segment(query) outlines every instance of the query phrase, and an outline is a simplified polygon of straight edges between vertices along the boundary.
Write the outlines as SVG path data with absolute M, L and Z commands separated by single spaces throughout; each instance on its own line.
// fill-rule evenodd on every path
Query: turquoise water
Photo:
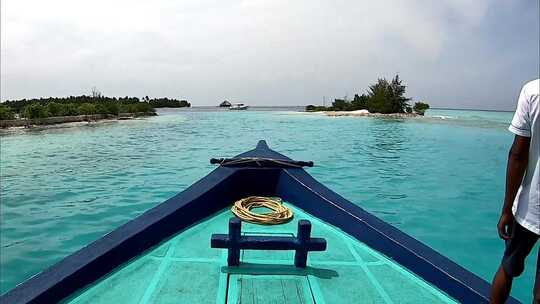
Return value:
M 504 175 L 507 152 L 513 136 L 505 129 L 513 113 L 495 112 L 432 110 L 424 119 L 391 119 L 344 117 L 334 118 L 291 111 L 257 111 L 237 112 L 189 109 L 161 111 L 158 117 L 129 121 L 97 123 L 77 127 L 3 133 L 1 140 L 1 164 L 0 291 L 4 292 L 29 277 L 187 187 L 214 168 L 207 163 L 210 157 L 231 156 L 252 148 L 259 139 L 266 139 L 272 148 L 296 159 L 315 161 L 316 166 L 307 170 L 327 186 L 427 244 L 489 281 L 498 265 L 504 245 L 497 237 L 495 228 L 504 192 Z M 515 282 L 514 295 L 530 303 L 536 252 L 527 261 L 527 271 Z

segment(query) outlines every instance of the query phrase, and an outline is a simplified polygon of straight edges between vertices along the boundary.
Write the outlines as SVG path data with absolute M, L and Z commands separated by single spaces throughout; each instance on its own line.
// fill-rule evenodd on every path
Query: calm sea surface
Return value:
M 489 281 L 497 267 L 503 250 L 503 243 L 497 238 L 496 225 L 503 197 L 506 159 L 512 136 L 506 129 L 513 113 L 505 112 L 432 110 L 422 119 L 392 119 L 347 117 L 331 118 L 322 115 L 297 112 L 296 108 L 269 109 L 260 107 L 249 111 L 218 111 L 214 108 L 161 110 L 158 117 L 127 121 L 96 123 L 75 127 L 49 129 L 38 131 L 1 131 L 0 292 L 5 292 L 21 282 L 187 187 L 213 169 L 208 160 L 213 157 L 231 156 L 253 148 L 259 139 L 266 139 L 271 148 L 299 160 L 313 160 L 316 166 L 307 170 L 320 181 L 350 200 L 422 241 Z M 515 282 L 514 295 L 525 302 L 531 302 L 537 247 L 527 262 L 527 271 Z

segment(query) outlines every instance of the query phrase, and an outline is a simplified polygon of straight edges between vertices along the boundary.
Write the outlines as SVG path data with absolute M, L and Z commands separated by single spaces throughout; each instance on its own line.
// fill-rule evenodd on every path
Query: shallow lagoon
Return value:
M 513 113 L 495 112 L 432 110 L 422 119 L 388 119 L 361 117 L 345 117 L 333 118 L 318 114 L 301 113 L 285 109 L 270 111 L 216 111 L 212 109 L 162 110 L 158 117 L 127 121 L 95 123 L 84 126 L 33 131 L 2 132 L 1 141 L 1 166 L 0 289 L 2 293 L 29 277 L 187 187 L 214 168 L 207 162 L 210 157 L 232 156 L 254 147 L 258 139 L 266 139 L 273 149 L 299 160 L 313 160 L 316 166 L 307 170 L 322 182 L 345 197 L 415 237 L 486 279 L 490 281 L 502 254 L 503 244 L 497 237 L 495 228 L 504 192 L 504 175 L 507 152 L 513 136 L 505 129 Z M 514 295 L 525 302 L 530 302 L 537 251 L 528 260 L 528 270 L 515 284 Z

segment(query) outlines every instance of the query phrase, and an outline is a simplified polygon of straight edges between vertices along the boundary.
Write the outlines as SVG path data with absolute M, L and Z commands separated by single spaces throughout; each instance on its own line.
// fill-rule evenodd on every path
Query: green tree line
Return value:
M 381 113 L 385 114 L 396 113 L 411 113 L 414 111 L 422 116 L 429 107 L 428 103 L 417 102 L 412 108 L 409 102 L 412 99 L 405 96 L 406 90 L 406 86 L 397 74 L 390 82 L 384 78 L 379 78 L 377 82 L 369 86 L 367 94 L 355 95 L 352 101 L 346 98 L 340 99 L 335 99 L 330 107 L 310 105 L 306 107 L 306 111 L 350 111 L 366 109 L 371 113 Z
M 142 101 L 136 97 L 106 97 L 101 95 L 101 93 L 93 91 L 92 97 L 84 95 L 56 98 L 56 97 L 33 99 L 8 100 L 0 105 L 0 120 L 5 120 L 14 119 L 17 113 L 21 117 L 32 119 L 62 116 L 105 114 L 117 115 L 121 113 L 154 112 L 156 107 L 189 107 L 190 103 L 184 100 L 180 100 L 165 98 L 159 98 L 151 99 L 146 96 Z
M 106 104 L 115 103 L 120 105 L 141 103 L 140 99 L 136 97 L 107 97 L 103 96 L 99 93 L 97 93 L 92 96 L 83 95 L 79 96 L 59 97 L 39 98 L 15 100 L 8 100 L 2 104 L 9 107 L 16 113 L 22 113 L 26 107 L 31 105 L 38 104 L 46 106 L 50 103 L 54 103 L 66 105 L 67 104 L 72 104 L 77 107 L 81 105 L 86 103 L 91 104 Z
M 188 101 L 184 100 L 171 99 L 164 97 L 166 98 L 157 98 L 151 99 L 147 96 L 143 98 L 143 101 L 145 101 L 155 108 L 159 108 L 166 107 L 173 108 L 190 107 L 191 105 Z

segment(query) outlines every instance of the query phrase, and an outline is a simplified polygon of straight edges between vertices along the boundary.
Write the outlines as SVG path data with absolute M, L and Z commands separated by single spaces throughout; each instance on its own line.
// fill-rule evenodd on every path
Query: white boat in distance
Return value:
M 232 104 L 229 108 L 229 110 L 247 110 L 248 108 L 248 106 L 243 104 L 244 103 L 235 103 L 237 104 Z

